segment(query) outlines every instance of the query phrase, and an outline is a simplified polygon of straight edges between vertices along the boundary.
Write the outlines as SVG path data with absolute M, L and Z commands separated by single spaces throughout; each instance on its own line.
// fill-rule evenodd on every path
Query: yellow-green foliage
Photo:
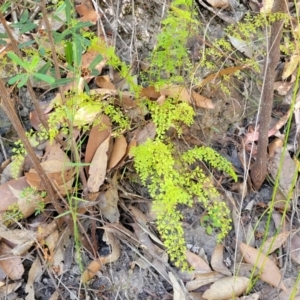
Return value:
M 23 218 L 23 214 L 20 209 L 18 203 L 13 203 L 15 204 L 10 205 L 3 214 L 3 221 L 6 226 L 7 226 L 11 225 L 14 221 L 19 220 Z
M 161 105 L 160 105 L 155 102 L 151 101 L 147 101 L 148 107 L 152 117 L 152 119 L 156 126 L 156 130 L 157 138 L 162 138 L 167 130 L 172 126 L 176 129 L 179 135 L 181 135 L 181 131 L 180 122 L 182 122 L 189 126 L 194 122 L 193 118 L 194 118 L 195 113 L 193 109 L 190 105 L 185 102 L 178 102 L 173 99 L 169 98 Z
M 154 201 L 153 209 L 156 213 L 157 217 L 157 226 L 172 261 L 175 261 L 177 266 L 186 267 L 185 256 L 185 242 L 183 237 L 184 233 L 181 223 L 182 215 L 178 207 L 179 203 L 191 206 L 195 197 L 201 202 L 203 206 L 207 211 L 210 218 L 219 220 L 219 228 L 218 241 L 223 239 L 230 229 L 230 213 L 225 203 L 218 199 L 219 194 L 209 178 L 207 177 L 197 161 L 203 161 L 208 163 L 212 166 L 231 175 L 236 180 L 237 178 L 230 163 L 211 148 L 205 147 L 195 148 L 184 153 L 179 156 L 175 155 L 175 151 L 170 144 L 164 144 L 160 139 L 153 141 L 148 140 L 145 144 L 139 146 L 133 150 L 135 167 L 140 177 L 143 184 L 148 185 L 149 192 Z
M 158 135 L 155 141 L 149 141 L 133 149 L 134 159 L 134 164 L 143 184 L 148 186 L 149 192 L 154 201 L 153 209 L 156 213 L 157 217 L 157 226 L 171 259 L 178 265 L 186 269 L 184 232 L 181 223 L 182 215 L 177 205 L 184 204 L 191 207 L 196 196 L 208 213 L 210 225 L 219 228 L 218 241 L 224 238 L 230 228 L 230 214 L 226 204 L 218 199 L 219 195 L 216 189 L 213 185 L 209 177 L 207 177 L 197 161 L 202 161 L 219 170 L 228 173 L 234 180 L 238 179 L 230 163 L 211 148 L 207 147 L 196 148 L 179 154 L 175 151 L 171 143 L 164 143 L 163 139 L 165 131 L 172 125 L 182 122 L 189 125 L 193 120 L 193 112 L 190 106 L 185 103 L 174 104 L 174 100 L 168 100 L 162 105 L 153 102 L 150 106 L 150 110 L 157 129 Z
M 68 134 L 69 130 L 69 125 L 67 120 L 70 120 L 72 125 L 73 124 L 76 126 L 83 127 L 87 125 L 91 125 L 93 123 L 97 123 L 99 120 L 98 116 L 102 114 L 108 115 L 115 126 L 114 133 L 116 135 L 121 132 L 129 128 L 129 121 L 127 117 L 122 113 L 120 109 L 116 107 L 112 104 L 107 101 L 102 101 L 101 97 L 96 95 L 89 96 L 85 93 L 80 93 L 82 94 L 73 95 L 67 100 L 65 105 L 57 104 L 54 112 L 50 114 L 48 122 L 49 122 L 49 128 L 50 142 L 57 136 L 59 130 L 63 130 L 63 133 Z M 90 117 L 91 121 L 88 121 Z
M 198 67 L 204 67 L 213 71 L 218 71 L 221 65 L 224 65 L 224 61 L 231 57 L 233 57 L 239 61 L 238 65 L 249 65 L 254 71 L 259 71 L 259 64 L 257 58 L 258 54 L 264 56 L 264 54 L 267 49 L 260 48 L 253 44 L 267 45 L 262 41 L 266 40 L 266 32 L 265 28 L 270 25 L 275 21 L 283 19 L 288 20 L 288 15 L 281 13 L 275 13 L 266 15 L 260 14 L 254 16 L 247 14 L 239 24 L 229 25 L 226 29 L 225 27 L 224 37 L 213 42 L 212 43 L 213 47 L 206 47 L 204 51 L 201 54 L 199 65 Z M 236 39 L 248 44 L 249 48 L 253 50 L 253 58 L 242 58 L 242 56 L 236 54 L 236 49 L 231 45 L 229 37 L 233 37 Z M 286 49 L 286 47 L 282 47 L 282 51 L 291 53 L 291 49 Z
M 157 88 L 169 83 L 183 83 L 186 75 L 190 73 L 192 68 L 190 62 L 187 49 L 187 42 L 189 37 L 196 33 L 197 27 L 199 24 L 195 17 L 195 13 L 193 10 L 193 0 L 174 0 L 172 3 L 167 17 L 162 22 L 162 31 L 158 34 L 156 47 L 150 56 L 150 69 L 147 73 L 150 82 Z

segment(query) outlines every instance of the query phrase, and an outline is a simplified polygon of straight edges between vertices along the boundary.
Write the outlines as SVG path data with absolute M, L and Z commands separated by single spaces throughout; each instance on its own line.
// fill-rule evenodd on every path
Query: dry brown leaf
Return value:
M 109 171 L 117 165 L 122 159 L 126 153 L 127 147 L 127 143 L 126 138 L 122 135 L 118 137 L 117 137 L 115 141 L 111 155 L 109 161 L 108 166 L 108 170 L 106 171 Z
M 102 215 L 105 218 L 111 223 L 114 223 L 119 221 L 120 213 L 119 214 L 118 203 L 119 199 L 117 187 L 111 186 L 110 187 L 105 193 L 100 193 L 97 199 L 98 202 L 99 200 L 99 208 Z
M 278 268 L 272 260 L 271 260 L 260 251 L 243 243 L 240 243 L 240 249 L 243 255 L 244 261 L 252 265 L 260 270 L 260 274 L 259 278 L 264 281 L 275 287 L 279 287 L 283 290 L 286 290 L 286 288 L 281 280 L 282 278 L 281 274 Z
M 113 233 L 106 231 L 105 232 L 103 236 L 103 239 L 107 244 L 111 246 L 111 251 L 112 251 L 108 256 L 102 257 L 91 262 L 90 264 L 84 272 L 82 276 L 82 280 L 84 284 L 85 283 L 94 277 L 99 270 L 100 270 L 102 265 L 109 263 L 112 263 L 119 259 L 121 252 L 119 241 L 116 239 Z M 106 226 L 102 227 L 105 231 Z
M 209 83 L 209 82 L 213 81 L 217 78 L 221 76 L 227 75 L 231 75 L 240 70 L 247 68 L 247 66 L 236 66 L 234 67 L 230 67 L 223 69 L 216 73 L 210 75 L 203 80 L 199 83 L 198 87 L 202 87 Z
M 50 198 L 48 196 L 44 198 L 41 197 L 39 193 L 35 192 L 31 194 L 26 195 L 26 197 L 23 196 L 23 191 L 18 190 L 13 188 L 14 187 L 9 186 L 10 189 L 13 195 L 18 199 L 17 204 L 18 202 L 18 207 L 19 209 L 22 214 L 23 218 L 26 218 L 33 214 L 41 203 L 44 202 L 44 203 L 48 203 L 50 202 Z
M 158 99 L 160 97 L 160 93 L 156 91 L 154 87 L 152 86 L 148 86 L 150 87 L 143 87 L 140 93 L 140 97 L 146 97 L 150 99 Z
M 268 147 L 269 151 L 267 152 L 269 152 L 269 156 L 270 158 L 274 157 L 276 149 L 284 147 L 283 146 L 284 142 L 283 140 L 279 138 L 275 138 L 269 145 Z
M 35 299 L 35 295 L 34 284 L 35 280 L 43 273 L 43 270 L 39 257 L 37 257 L 31 266 L 31 267 L 28 274 L 28 279 L 25 287 L 25 291 L 27 294 L 25 300 L 30 300 Z
M 184 101 L 191 104 L 195 104 L 196 106 L 209 109 L 213 109 L 215 107 L 211 100 L 207 98 L 202 96 L 194 91 L 192 91 L 191 96 L 188 91 L 185 87 L 184 87 L 176 85 L 171 85 L 166 87 L 165 87 L 160 90 L 161 95 L 169 96 L 179 100 Z
M 274 155 L 269 161 L 268 166 L 268 170 L 272 178 L 275 180 L 276 176 L 280 167 L 279 184 L 279 185 L 284 195 L 288 195 L 289 192 L 294 188 L 293 184 L 295 183 L 294 176 L 295 176 L 295 172 L 297 172 L 297 167 L 296 163 L 291 157 L 288 151 L 287 150 L 286 152 L 284 148 L 277 148 L 275 151 Z M 281 163 L 282 157 L 283 155 L 283 163 Z
M 293 85 L 293 80 L 292 82 L 282 81 L 276 81 L 273 86 L 275 91 L 277 91 L 279 95 L 285 96 Z
M 212 255 L 211 262 L 212 269 L 218 272 L 227 276 L 231 276 L 232 275 L 231 271 L 227 268 L 224 262 L 223 253 L 224 249 L 224 245 L 220 244 L 218 245 L 217 245 Z
M 76 171 L 75 168 L 67 165 L 67 162 L 56 160 L 50 160 L 52 161 L 46 160 L 48 161 L 45 161 L 40 164 L 50 180 L 57 186 L 59 186 L 63 185 L 71 180 L 75 174 Z M 29 185 L 40 190 L 45 190 L 45 189 L 42 183 L 39 175 L 36 171 L 35 169 L 30 169 L 29 172 L 25 173 L 25 176 L 27 181 Z
M 29 185 L 24 177 L 17 178 L 19 179 L 9 181 L 1 185 L 0 186 L 0 193 L 1 197 L 0 206 L 0 212 L 5 212 L 8 208 L 10 206 L 18 202 L 18 197 L 16 197 L 13 193 L 11 189 L 12 188 L 21 192 L 24 189 L 29 187 Z
M 90 132 L 85 154 L 85 163 L 91 163 L 92 160 L 96 152 L 96 151 L 101 144 L 105 140 L 107 139 L 110 133 L 111 129 L 111 124 L 110 119 L 106 115 L 102 115 L 99 124 L 93 126 Z M 88 172 L 88 167 L 87 170 Z
M 230 4 L 228 0 L 207 0 L 208 3 L 213 7 L 218 8 L 222 8 L 228 6 Z
M 156 134 L 156 127 L 154 123 L 155 122 L 150 121 L 140 132 L 138 132 L 136 137 L 137 145 L 140 145 L 144 143 L 149 139 L 153 140 Z
M 230 277 L 226 277 L 219 280 L 212 284 L 210 288 L 204 292 L 202 296 L 204 299 L 213 300 L 226 300 L 234 298 L 239 296 L 245 292 L 251 280 L 245 277 L 236 277 L 232 276 Z
M 50 161 L 55 160 L 67 163 L 68 162 L 70 162 L 70 160 L 66 153 L 61 149 L 61 145 L 58 143 L 54 141 L 50 144 L 50 143 L 47 144 L 44 155 L 42 161 Z
M 87 268 L 84 272 L 82 276 L 82 282 L 85 283 L 92 279 L 101 268 L 102 267 L 102 263 L 101 263 L 100 259 L 95 259 L 89 264 Z
M 40 131 L 41 129 L 42 124 L 39 118 L 36 110 L 32 111 L 31 111 L 29 115 L 31 127 L 32 126 L 35 130 Z M 46 122 L 47 122 L 48 118 L 49 118 L 49 114 L 45 114 L 43 115 Z
M 186 283 L 186 288 L 188 291 L 192 291 L 197 289 L 202 286 L 212 283 L 225 276 L 223 275 L 218 272 L 213 271 L 213 272 L 202 274 L 197 274 L 197 277 L 193 280 Z
M 149 219 L 147 217 L 141 210 L 136 207 L 131 205 L 131 206 L 128 207 L 130 211 L 133 216 L 135 221 L 144 226 L 147 226 L 148 222 L 149 224 Z
M 182 288 L 175 277 L 172 272 L 169 272 L 169 278 L 172 284 L 173 288 L 173 300 L 185 300 L 186 298 L 183 290 L 182 289 Z
M 127 110 L 131 110 L 134 108 L 141 109 L 138 105 L 137 101 L 134 100 L 134 98 L 133 94 L 127 91 L 120 91 L 114 102 L 115 104 L 120 106 L 124 109 Z
M 82 55 L 82 65 L 81 67 L 84 72 L 84 70 L 88 73 L 90 73 L 86 70 L 88 70 L 90 65 L 93 61 L 99 54 L 99 53 L 100 52 L 95 50 L 91 49 Z M 93 69 L 97 70 L 100 74 L 102 71 L 103 67 L 105 67 L 107 59 L 103 59 L 101 62 L 96 65 Z M 96 76 L 92 76 L 83 74 L 85 79 L 87 78 L 90 79 Z M 96 91 L 93 92 L 96 93 Z
M 98 192 L 100 187 L 103 183 L 105 179 L 106 174 L 108 157 L 107 158 L 108 147 L 109 149 L 110 135 L 98 148 L 94 156 L 89 169 L 89 177 L 87 183 L 88 188 L 89 192 L 93 193 Z
M 19 280 L 22 278 L 24 271 L 25 271 L 23 266 L 21 257 L 11 257 L 10 254 L 8 258 L 4 258 L 0 260 L 0 266 L 7 275 L 11 280 Z M 2 241 L 0 244 L 0 256 L 5 256 L 5 255 L 10 253 L 12 249 L 4 243 Z
M 111 82 L 109 77 L 108 75 L 104 75 L 102 76 L 97 76 L 95 79 L 95 83 L 101 88 L 109 89 L 113 90 L 117 90 L 116 89 L 115 85 Z
M 186 250 L 186 257 L 187 261 L 195 270 L 200 271 L 203 273 L 208 273 L 212 271 L 208 264 L 205 262 L 206 261 L 196 254 L 188 250 Z
M 83 22 L 85 22 L 89 21 L 93 24 L 97 24 L 96 23 L 99 18 L 99 15 L 93 8 L 88 5 L 84 3 L 85 4 L 76 5 L 76 9 L 77 13 L 81 16 L 80 20 Z
M 282 77 L 283 80 L 287 79 L 289 76 L 293 74 L 293 73 L 296 69 L 299 64 L 300 60 L 300 56 L 299 54 L 295 54 L 291 56 L 290 61 L 285 63 L 283 72 Z
M 60 232 L 60 233 L 55 231 L 50 235 L 46 238 L 46 243 L 49 248 L 49 251 L 51 248 L 51 252 L 52 259 L 51 264 L 52 268 L 56 275 L 60 275 L 63 273 L 64 269 L 65 252 L 67 248 L 71 242 L 70 236 L 72 235 L 69 227 L 67 227 L 64 231 Z M 48 243 L 49 239 L 53 234 L 55 238 L 51 238 L 51 242 L 50 247 Z
M 52 222 L 48 223 L 43 223 L 39 225 L 38 230 L 35 235 L 38 240 L 42 240 L 44 239 L 57 229 L 58 225 L 57 223 L 58 223 L 56 219 L 55 218 Z
M 14 295 L 10 295 L 14 292 L 22 285 L 22 282 L 14 282 L 16 283 L 6 284 L 0 287 L 0 299 L 13 299 L 20 300 L 20 298 L 15 298 Z M 33 299 L 35 298 L 30 298 Z
M 300 237 L 297 232 L 291 234 L 291 238 L 290 253 L 291 259 L 298 264 L 300 264 Z M 275 211 L 272 213 L 272 217 L 274 222 L 277 229 L 281 227 L 281 231 L 285 231 L 290 229 L 291 228 L 290 223 L 286 218 L 281 226 L 281 220 L 283 216 L 279 212 Z
M 290 234 L 290 232 L 288 231 L 286 231 L 279 234 L 278 234 L 274 237 L 270 237 L 260 248 L 263 254 L 268 255 L 272 253 L 277 249 L 283 245 L 286 241 Z
M 12 243 L 16 245 L 20 245 L 29 241 L 34 241 L 34 233 L 28 230 L 22 229 L 9 229 L 3 226 L 4 227 L 0 227 L 0 237 L 4 238 Z

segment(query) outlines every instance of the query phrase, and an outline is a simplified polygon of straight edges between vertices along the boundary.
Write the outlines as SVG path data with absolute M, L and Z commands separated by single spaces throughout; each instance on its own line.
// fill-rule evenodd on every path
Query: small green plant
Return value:
M 45 208 L 45 202 L 41 200 L 46 197 L 46 192 L 44 191 L 39 191 L 36 189 L 32 187 L 28 187 L 23 189 L 20 195 L 21 198 L 26 200 L 27 203 L 35 202 L 36 208 L 35 215 L 37 215 L 43 212 Z M 37 199 L 41 199 L 40 201 L 36 201 Z
M 6 226 L 8 226 L 12 224 L 15 220 L 19 220 L 23 218 L 23 214 L 20 209 L 18 203 L 13 203 L 15 204 L 10 205 L 4 213 L 3 216 L 3 221 Z
M 150 83 L 159 89 L 162 85 L 178 83 L 184 84 L 186 75 L 191 73 L 192 68 L 187 49 L 187 39 L 197 32 L 197 27 L 199 24 L 195 17 L 195 12 L 193 9 L 193 0 L 174 0 L 171 5 L 168 15 L 162 22 L 162 29 L 157 38 L 157 44 L 150 56 L 150 69 L 147 73 Z
M 149 193 L 154 200 L 153 207 L 157 217 L 157 226 L 171 259 L 178 266 L 187 268 L 187 264 L 185 260 L 185 247 L 184 232 L 181 223 L 183 217 L 178 208 L 179 205 L 185 205 L 192 206 L 194 198 L 200 201 L 207 212 L 207 216 L 208 226 L 219 228 L 218 241 L 222 240 L 231 228 L 230 213 L 225 202 L 220 200 L 220 195 L 210 179 L 200 166 L 200 162 L 205 162 L 218 170 L 226 172 L 236 181 L 237 177 L 230 163 L 211 148 L 207 147 L 202 147 L 189 150 L 183 153 L 177 153 L 170 142 L 166 142 L 164 134 L 168 127 L 180 122 L 190 125 L 193 119 L 193 114 L 191 111 L 191 107 L 182 103 L 175 104 L 173 99 L 167 99 L 163 106 L 152 102 L 150 111 L 155 114 L 153 117 L 158 133 L 157 138 L 153 141 L 148 140 L 145 144 L 140 145 L 132 150 L 134 157 L 134 164 L 143 184 L 148 186 Z M 177 107 L 180 107 L 178 114 L 174 113 Z

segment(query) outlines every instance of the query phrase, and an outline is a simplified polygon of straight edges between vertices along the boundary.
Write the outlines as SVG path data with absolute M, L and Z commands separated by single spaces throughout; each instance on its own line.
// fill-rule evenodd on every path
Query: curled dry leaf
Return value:
M 13 257 L 9 256 L 8 258 L 2 258 L 0 261 L 0 266 L 7 275 L 11 280 L 19 280 L 22 278 L 24 271 L 25 271 L 22 263 L 22 259 L 19 257 Z M 10 253 L 12 249 L 4 243 L 2 241 L 0 244 L 0 256 L 5 256 L 5 255 Z
M 117 261 L 120 256 L 121 252 L 119 241 L 116 239 L 113 233 L 106 231 L 105 232 L 103 236 L 103 241 L 104 241 L 111 246 L 111 251 L 112 251 L 109 255 L 92 261 L 84 272 L 82 276 L 82 280 L 84 284 L 85 283 L 94 277 L 99 270 L 100 270 L 102 265 L 109 263 L 113 263 L 113 262 Z M 105 231 L 105 226 L 103 228 Z
M 208 284 L 211 283 L 215 282 L 219 279 L 225 276 L 223 275 L 218 272 L 212 271 L 214 272 L 211 272 L 203 274 L 197 274 L 196 278 L 193 280 L 186 283 L 186 287 L 188 291 L 192 291 L 198 289 L 198 288 Z
M 187 261 L 195 270 L 200 271 L 203 273 L 208 273 L 212 271 L 208 264 L 205 262 L 206 261 L 196 254 L 188 250 L 186 250 L 186 257 Z
M 107 154 L 109 146 L 110 139 L 110 135 L 98 148 L 94 156 L 89 169 L 89 177 L 87 183 L 88 188 L 89 192 L 93 193 L 98 192 L 100 187 L 103 183 L 105 179 L 107 167 L 107 161 L 108 159 Z
M 243 243 L 240 243 L 240 249 L 243 255 L 244 260 L 248 263 L 257 268 L 260 270 L 260 274 L 259 278 L 264 281 L 275 287 L 279 287 L 283 290 L 286 290 L 286 288 L 282 281 L 282 276 L 278 268 L 272 260 L 270 259 L 260 251 Z
M 204 299 L 213 300 L 225 300 L 232 299 L 239 296 L 245 292 L 247 288 L 250 281 L 251 280 L 245 277 L 236 277 L 232 276 L 230 277 L 226 277 L 219 280 L 212 284 L 211 286 L 208 290 L 204 292 L 202 296 Z
M 212 268 L 216 271 L 227 276 L 231 276 L 232 274 L 230 270 L 228 269 L 224 263 L 223 253 L 224 249 L 224 245 L 220 244 L 218 245 L 217 245 L 212 255 L 211 264 Z
M 115 167 L 122 159 L 126 153 L 127 147 L 127 143 L 126 138 L 122 135 L 118 137 L 117 137 L 115 141 L 111 155 L 109 160 L 108 167 L 108 171 Z

